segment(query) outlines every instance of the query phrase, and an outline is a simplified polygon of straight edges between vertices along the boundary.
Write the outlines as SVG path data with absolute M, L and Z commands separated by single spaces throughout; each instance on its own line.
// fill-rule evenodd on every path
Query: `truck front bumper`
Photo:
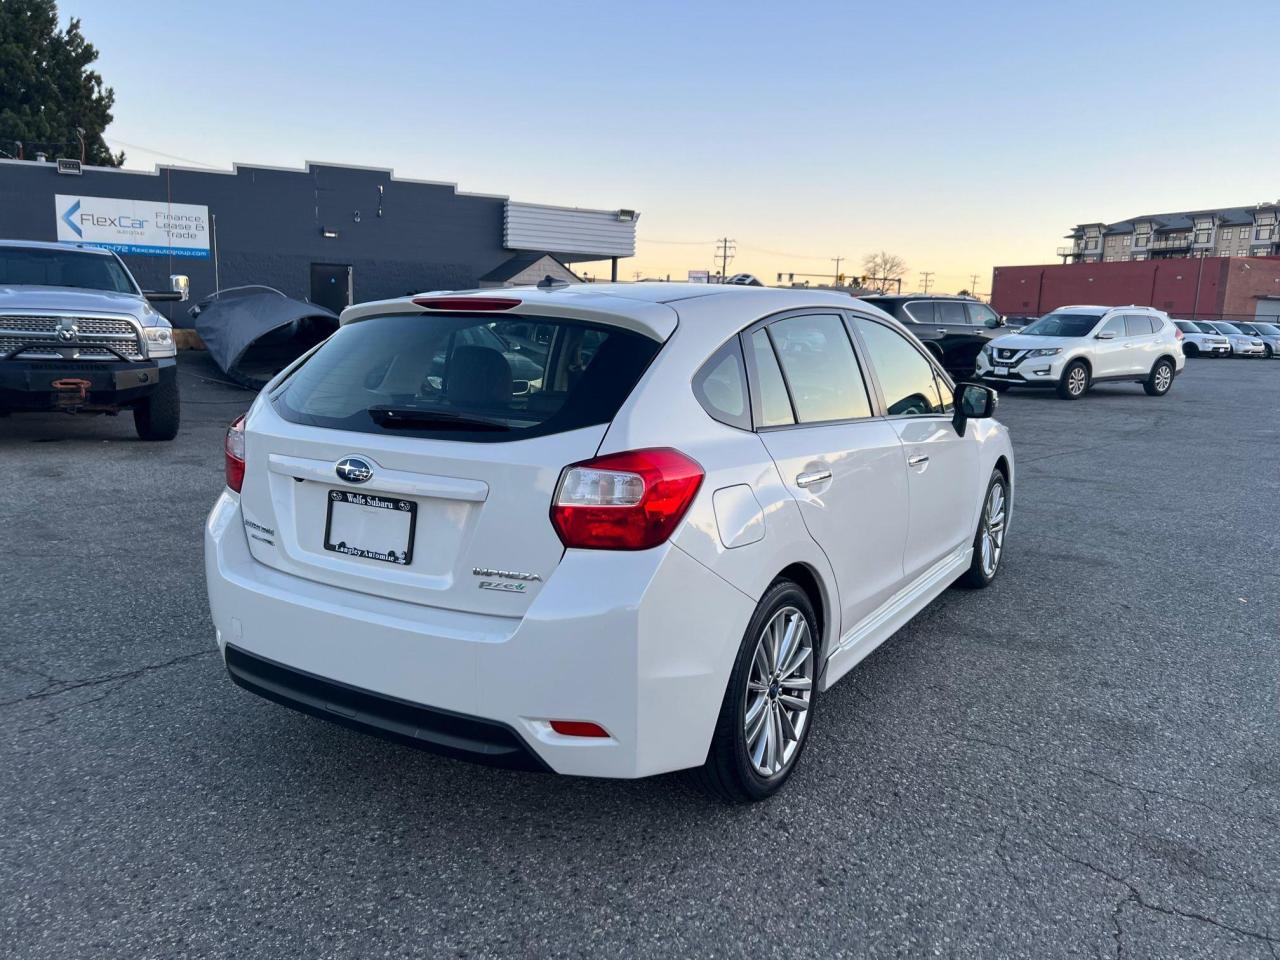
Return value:
M 0 359 L 0 411 L 108 411 L 127 407 L 144 398 L 162 384 L 176 380 L 177 366 L 174 357 L 136 361 L 101 361 Z

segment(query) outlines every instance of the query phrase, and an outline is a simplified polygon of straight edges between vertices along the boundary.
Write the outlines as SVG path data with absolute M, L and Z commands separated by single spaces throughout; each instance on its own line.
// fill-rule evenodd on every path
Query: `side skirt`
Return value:
M 949 586 L 972 562 L 973 548 L 970 543 L 957 553 L 937 563 L 914 582 L 897 593 L 861 623 L 843 636 L 839 644 L 825 662 L 820 689 L 825 691 L 903 626 Z

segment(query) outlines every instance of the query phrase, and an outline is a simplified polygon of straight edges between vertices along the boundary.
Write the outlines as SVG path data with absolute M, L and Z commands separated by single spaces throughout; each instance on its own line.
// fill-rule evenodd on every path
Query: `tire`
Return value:
M 732 803 L 756 802 L 772 796 L 788 781 L 802 756 L 812 725 L 817 699 L 817 678 L 820 650 L 819 624 L 807 594 L 791 580 L 778 580 L 763 595 L 749 623 L 733 666 L 705 764 L 691 772 L 697 785 L 713 797 Z M 769 656 L 769 637 L 785 638 L 773 628 L 781 628 L 784 634 L 793 618 L 803 622 L 803 631 L 797 623 L 791 649 L 780 658 L 788 677 L 780 682 L 768 676 L 779 672 Z M 753 739 L 747 727 L 748 713 L 757 703 L 764 714 Z M 777 736 L 783 747 L 782 754 L 769 754 L 768 741 Z M 804 710 L 788 707 L 787 703 L 804 702 Z M 773 772 L 766 775 L 759 767 L 773 767 Z M 753 746 L 760 759 L 753 762 Z M 791 738 L 788 729 L 799 736 Z
M 1089 388 L 1089 372 L 1087 364 L 1080 360 L 1076 360 L 1067 365 L 1057 386 L 1057 392 L 1060 397 L 1067 400 L 1076 400 L 1083 396 Z
M 1264 344 L 1264 359 L 1273 359 L 1274 353 L 1273 348 L 1268 344 Z
M 1193 358 L 1198 356 L 1200 352 L 1198 347 L 1194 344 L 1184 342 L 1183 349 L 1184 356 L 1188 358 Z
M 158 388 L 133 408 L 135 428 L 139 438 L 145 441 L 170 441 L 176 437 L 180 424 L 180 401 L 178 384 L 176 378 L 168 381 L 162 381 Z
M 1008 514 L 1009 502 L 1008 483 L 1003 473 L 996 468 L 992 474 L 985 492 L 978 524 L 973 543 L 974 553 L 970 568 L 956 580 L 957 585 L 971 589 L 983 589 L 990 585 L 999 573 Z M 985 542 L 989 537 L 990 554 L 984 552 Z
M 1148 396 L 1163 396 L 1168 392 L 1172 385 L 1176 372 L 1173 362 L 1165 357 L 1156 362 L 1149 376 L 1143 383 L 1144 390 Z

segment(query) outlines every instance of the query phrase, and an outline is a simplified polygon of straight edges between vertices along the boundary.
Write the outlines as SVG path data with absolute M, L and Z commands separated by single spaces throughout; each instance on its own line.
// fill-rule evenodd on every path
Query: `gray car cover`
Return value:
M 310 347 L 324 339 L 338 328 L 338 316 L 324 307 L 291 298 L 272 288 L 261 286 L 249 286 L 218 291 L 203 299 L 191 309 L 196 329 L 218 367 L 234 381 L 244 386 L 259 389 L 277 372 Z

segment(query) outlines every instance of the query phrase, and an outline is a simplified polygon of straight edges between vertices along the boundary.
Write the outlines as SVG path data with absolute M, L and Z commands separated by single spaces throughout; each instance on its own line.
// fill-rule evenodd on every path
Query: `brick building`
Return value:
M 1134 304 L 1156 307 L 1178 318 L 1280 319 L 1280 257 L 1211 257 L 1188 259 L 1160 259 L 996 267 L 993 272 L 991 304 L 996 311 L 1010 316 L 1039 316 L 1058 307 L 1073 304 L 1124 305 Z

